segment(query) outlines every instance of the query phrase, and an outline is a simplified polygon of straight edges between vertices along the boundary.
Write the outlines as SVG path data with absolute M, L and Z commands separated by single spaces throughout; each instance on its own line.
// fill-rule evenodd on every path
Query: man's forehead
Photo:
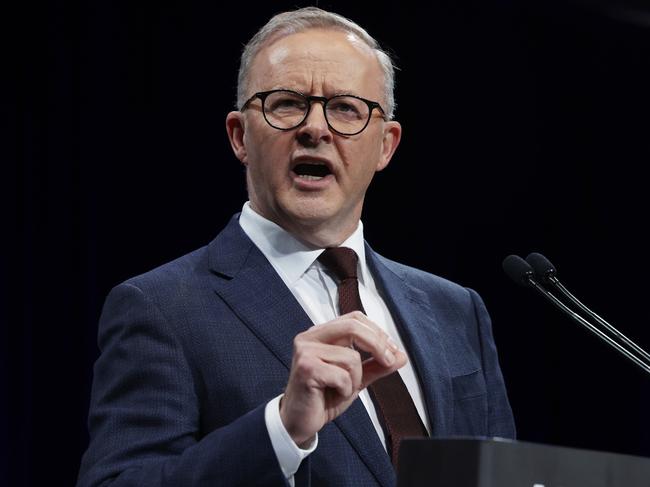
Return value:
M 382 90 L 383 76 L 380 63 L 375 51 L 356 35 L 339 29 L 313 28 L 272 39 L 256 55 L 251 66 L 249 91 L 264 91 L 275 89 L 286 88 L 305 93 L 313 93 L 321 91 L 328 96 L 345 93 L 366 97 L 375 97 L 380 96 L 369 91 Z
M 311 55 L 316 59 L 319 53 L 313 49 L 337 49 L 349 51 L 353 50 L 367 56 L 371 59 L 376 57 L 373 49 L 354 33 L 338 29 L 326 28 L 310 28 L 299 32 L 276 36 L 272 38 L 263 46 L 258 54 L 266 53 L 270 62 L 275 63 L 281 63 L 291 54 L 301 54 L 307 57 Z

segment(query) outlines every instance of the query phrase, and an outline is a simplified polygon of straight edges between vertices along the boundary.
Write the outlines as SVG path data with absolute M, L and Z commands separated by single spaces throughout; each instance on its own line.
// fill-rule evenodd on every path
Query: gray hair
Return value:
M 265 45 L 287 36 L 304 31 L 311 28 L 320 28 L 338 30 L 355 35 L 372 49 L 375 53 L 384 75 L 385 105 L 387 119 L 393 119 L 395 107 L 394 90 L 395 78 L 393 61 L 388 53 L 381 49 L 378 42 L 364 29 L 352 21 L 338 14 L 326 11 L 316 7 L 306 7 L 296 10 L 278 14 L 271 18 L 250 40 L 245 46 L 242 54 L 238 76 L 237 95 L 237 109 L 246 102 L 248 85 L 248 78 L 252 63 L 255 57 Z

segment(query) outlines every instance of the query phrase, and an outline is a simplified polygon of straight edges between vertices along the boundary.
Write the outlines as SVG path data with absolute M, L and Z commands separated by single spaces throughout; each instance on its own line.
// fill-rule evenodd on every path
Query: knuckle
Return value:
M 347 335 L 349 335 L 353 333 L 355 329 L 354 322 L 350 321 L 351 320 L 346 320 L 342 325 L 342 331 Z
M 350 351 L 352 360 L 353 367 L 356 364 L 361 363 L 362 360 L 361 355 L 359 351 L 355 349 L 351 349 Z
M 294 368 L 299 375 L 304 376 L 309 376 L 313 374 L 314 364 L 313 360 L 309 357 L 304 354 L 300 354 L 295 357 L 294 364 Z
M 294 348 L 300 345 L 303 341 L 302 333 L 297 335 L 296 335 L 293 340 L 293 342 Z
M 351 391 L 354 389 L 352 383 L 352 379 L 349 374 L 345 374 L 342 378 L 341 382 L 343 387 L 346 391 Z
M 302 332 L 294 337 L 293 341 L 293 345 L 294 351 L 302 349 L 309 343 L 309 339 L 306 335 L 307 332 Z
M 377 334 L 377 340 L 383 344 L 386 345 L 389 339 L 389 335 L 385 332 L 381 330 L 379 330 Z
M 352 312 L 352 318 L 353 318 L 358 321 L 359 321 L 363 320 L 364 316 L 364 315 L 361 311 L 357 310 L 356 310 Z

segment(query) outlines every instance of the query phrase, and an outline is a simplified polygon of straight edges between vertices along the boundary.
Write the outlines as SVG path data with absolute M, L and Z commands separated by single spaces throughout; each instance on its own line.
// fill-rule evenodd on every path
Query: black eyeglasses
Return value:
M 279 89 L 256 93 L 243 104 L 240 111 L 244 111 L 254 99 L 259 98 L 262 103 L 262 112 L 267 123 L 274 128 L 285 131 L 293 129 L 301 125 L 308 116 L 313 102 L 322 102 L 326 121 L 331 130 L 341 135 L 350 136 L 358 134 L 364 130 L 369 123 L 373 109 L 377 108 L 385 120 L 385 112 L 379 103 L 352 95 L 339 95 L 329 98 L 318 96 L 309 96 L 290 90 Z

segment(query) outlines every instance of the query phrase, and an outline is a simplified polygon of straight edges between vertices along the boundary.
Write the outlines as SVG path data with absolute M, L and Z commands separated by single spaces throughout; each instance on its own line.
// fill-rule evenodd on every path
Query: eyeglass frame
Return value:
M 252 95 L 242 106 L 239 111 L 242 112 L 247 109 L 250 103 L 259 97 L 261 102 L 262 112 L 264 118 L 268 125 L 277 130 L 286 131 L 292 130 L 300 126 L 307 118 L 310 114 L 313 102 L 323 102 L 323 111 L 326 122 L 330 130 L 342 136 L 352 136 L 357 135 L 366 129 L 372 117 L 372 113 L 375 108 L 379 109 L 384 120 L 387 120 L 385 111 L 378 102 L 373 101 L 351 94 L 339 94 L 328 98 L 323 96 L 307 95 L 293 90 L 285 89 L 275 89 L 273 90 L 258 92 Z M 270 95 L 279 92 L 286 92 L 295 94 L 305 99 L 308 104 L 308 108 L 302 120 L 297 124 L 289 128 L 282 128 L 271 124 L 267 117 L 265 107 L 265 99 Z M 369 109 L 368 116 L 366 122 L 362 128 L 356 132 L 352 133 L 344 133 L 337 130 L 333 127 L 329 121 L 326 108 L 328 103 L 332 100 L 341 97 L 351 97 L 365 102 Z

